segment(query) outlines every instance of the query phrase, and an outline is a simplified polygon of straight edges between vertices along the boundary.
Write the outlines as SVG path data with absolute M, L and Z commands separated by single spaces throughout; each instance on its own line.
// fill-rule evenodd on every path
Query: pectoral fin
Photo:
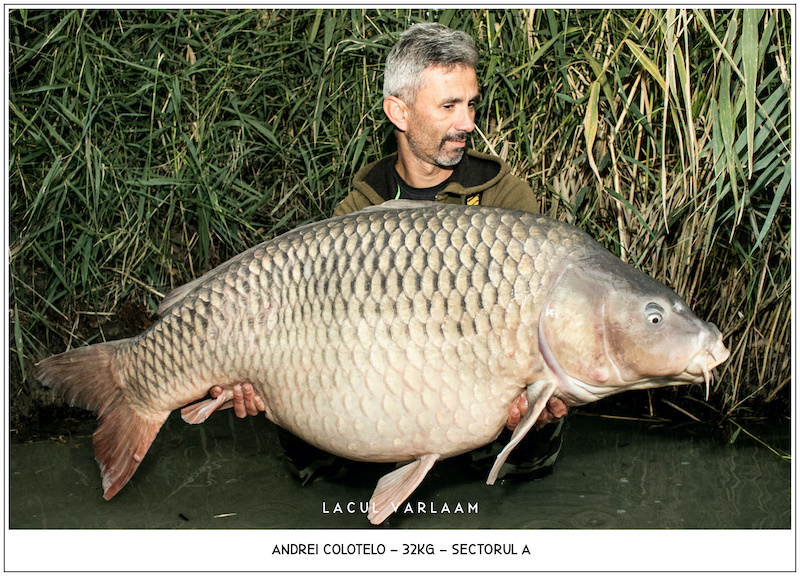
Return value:
M 370 502 L 368 518 L 372 524 L 376 525 L 380 524 L 400 506 L 411 494 L 422 481 L 440 456 L 439 454 L 426 454 L 418 459 L 384 476 L 379 480 Z
M 514 431 L 509 442 L 498 455 L 488 477 L 487 482 L 488 485 L 493 485 L 496 480 L 502 466 L 511 452 L 533 426 L 536 422 L 546 405 L 552 394 L 556 391 L 557 385 L 555 381 L 540 381 L 530 385 L 527 390 L 528 402 L 530 407 Z

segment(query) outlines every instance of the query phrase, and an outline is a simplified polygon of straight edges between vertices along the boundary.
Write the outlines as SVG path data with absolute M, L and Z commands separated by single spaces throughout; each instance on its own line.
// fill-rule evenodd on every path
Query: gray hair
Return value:
M 412 26 L 402 34 L 386 59 L 384 78 L 384 98 L 392 95 L 412 104 L 421 86 L 423 69 L 433 66 L 443 66 L 449 69 L 459 66 L 465 66 L 476 69 L 479 57 L 474 41 L 469 35 L 462 31 L 453 30 L 438 23 L 420 23 Z

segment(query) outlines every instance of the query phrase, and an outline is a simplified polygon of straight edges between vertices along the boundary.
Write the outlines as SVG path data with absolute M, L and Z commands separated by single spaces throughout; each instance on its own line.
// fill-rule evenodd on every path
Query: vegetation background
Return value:
M 12 427 L 29 422 L 55 400 L 30 377 L 30 367 L 42 357 L 91 342 L 134 335 L 150 324 L 161 296 L 248 247 L 301 224 L 327 217 L 347 192 L 356 169 L 390 151 L 395 140 L 381 110 L 383 61 L 399 34 L 414 22 L 435 20 L 473 35 L 483 56 L 478 74 L 482 95 L 473 147 L 501 155 L 539 195 L 542 213 L 576 224 L 623 258 L 676 289 L 702 317 L 718 324 L 733 355 L 719 371 L 708 403 L 699 388 L 632 393 L 635 414 L 654 419 L 692 418 L 727 426 L 732 441 L 747 416 L 789 417 L 791 393 L 791 13 L 781 9 L 693 10 L 516 10 L 14 10 L 8 12 L 9 52 L 9 389 Z

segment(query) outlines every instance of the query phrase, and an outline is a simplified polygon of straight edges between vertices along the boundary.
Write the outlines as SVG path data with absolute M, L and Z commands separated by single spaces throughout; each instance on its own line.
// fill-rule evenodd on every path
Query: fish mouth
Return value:
M 705 399 L 708 400 L 710 393 L 710 388 L 713 381 L 713 376 L 711 370 L 726 361 L 730 356 L 730 352 L 719 339 L 715 343 L 713 347 L 705 349 L 695 356 L 687 367 L 686 372 L 694 377 L 695 381 L 700 382 L 704 382 L 705 388 Z

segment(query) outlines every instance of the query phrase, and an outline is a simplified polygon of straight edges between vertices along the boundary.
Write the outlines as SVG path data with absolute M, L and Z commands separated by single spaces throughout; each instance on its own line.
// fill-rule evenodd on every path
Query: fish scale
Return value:
M 623 264 L 577 228 L 537 215 L 494 208 L 398 203 L 304 226 L 254 247 L 168 295 L 159 309 L 160 319 L 140 336 L 69 351 L 42 361 L 35 367 L 35 376 L 68 400 L 98 412 L 95 452 L 103 476 L 104 497 L 111 498 L 130 478 L 170 412 L 203 398 L 212 386 L 221 386 L 226 394 L 183 409 L 186 422 L 200 423 L 221 406 L 236 384 L 250 382 L 264 401 L 268 418 L 319 448 L 355 460 L 411 463 L 381 479 L 373 496 L 370 520 L 379 524 L 416 487 L 436 460 L 463 453 L 494 440 L 508 420 L 511 407 L 526 396 L 530 407 L 492 469 L 490 484 L 508 453 L 533 424 L 553 394 L 574 405 L 624 389 L 667 385 L 668 380 L 648 377 L 629 382 L 583 381 L 582 346 L 602 344 L 605 348 L 590 351 L 601 365 L 588 367 L 592 378 L 615 372 L 614 360 L 602 355 L 640 338 L 611 333 L 626 322 L 627 306 L 601 305 L 610 328 L 583 319 L 602 297 L 639 303 L 640 291 L 664 302 L 678 297 L 657 282 Z M 671 376 L 678 383 L 708 380 L 708 371 L 728 356 L 717 329 L 689 315 L 678 319 L 679 340 L 699 343 Z M 581 340 L 581 329 L 600 326 L 607 332 Z M 641 338 L 649 346 L 663 347 L 663 342 Z M 621 355 L 636 362 L 636 350 Z M 669 350 L 662 359 L 682 356 Z M 676 308 L 667 302 L 657 310 Z
M 402 355 L 407 363 L 421 373 L 423 385 L 422 402 L 411 404 L 413 410 L 431 410 L 431 419 L 449 427 L 445 444 L 428 448 L 447 454 L 466 450 L 477 442 L 486 443 L 498 433 L 505 417 L 505 406 L 526 384 L 519 375 L 507 374 L 502 385 L 487 386 L 469 379 L 469 373 L 444 368 L 443 358 L 459 359 L 458 340 L 465 338 L 487 338 L 488 352 L 501 346 L 499 339 L 489 337 L 496 323 L 505 324 L 505 315 L 497 301 L 481 300 L 474 281 L 487 282 L 486 263 L 476 258 L 476 247 L 485 244 L 484 257 L 513 236 L 510 227 L 500 224 L 494 237 L 471 228 L 484 219 L 445 215 L 438 227 L 425 212 L 398 215 L 390 211 L 364 214 L 327 227 L 326 233 L 305 229 L 270 246 L 270 250 L 255 250 L 217 276 L 227 287 L 227 309 L 243 310 L 238 315 L 258 315 L 261 301 L 246 298 L 250 287 L 242 279 L 253 274 L 256 262 L 265 274 L 279 267 L 266 298 L 278 300 L 269 308 L 279 315 L 268 346 L 260 346 L 261 366 L 256 358 L 248 374 L 241 370 L 241 358 L 252 358 L 247 350 L 234 350 L 223 357 L 215 356 L 219 371 L 235 375 L 233 380 L 252 382 L 261 395 L 280 409 L 306 415 L 301 419 L 275 414 L 290 430 L 324 449 L 341 453 L 330 437 L 335 431 L 323 411 L 332 408 L 318 399 L 337 395 L 359 394 L 359 390 L 336 388 L 337 380 L 327 377 L 328 366 L 320 366 L 313 356 L 320 347 L 338 350 L 337 370 L 354 373 L 352 378 L 338 381 L 363 383 L 373 398 L 380 399 L 364 409 L 378 433 L 378 445 L 373 437 L 363 442 L 364 455 L 348 447 L 348 458 L 394 461 L 414 458 L 420 454 L 406 443 L 399 449 L 393 439 L 408 433 L 397 424 L 405 414 L 399 373 L 386 376 L 388 355 Z M 384 295 L 394 304 L 389 315 L 391 340 L 374 338 L 379 329 L 372 288 L 379 288 L 375 276 L 388 277 Z M 461 329 L 443 334 L 441 339 L 429 338 L 426 327 L 433 311 L 441 312 L 442 304 L 432 302 L 433 293 L 449 298 L 448 315 Z M 460 407 L 459 391 L 469 390 L 476 403 L 493 408 L 474 411 L 491 426 L 476 436 L 470 406 Z M 322 275 L 312 275 L 306 256 L 311 253 L 327 254 L 337 262 Z M 437 276 L 437 292 L 424 277 L 428 261 L 444 263 L 446 272 Z M 428 251 L 408 249 L 422 240 L 426 229 L 437 235 L 444 252 L 427 240 Z M 501 280 L 512 286 L 516 279 L 516 269 L 503 260 Z M 316 395 L 317 403 L 307 401 L 312 396 L 297 394 L 297 389 L 330 388 L 330 392 Z M 480 374 L 497 371 L 501 364 L 483 357 L 484 368 L 472 366 Z M 217 382 L 197 370 L 202 390 Z M 438 342 L 440 349 L 428 360 L 422 350 Z M 390 250 L 393 257 L 382 262 L 379 257 L 365 258 L 365 249 L 372 257 Z M 300 297 L 322 293 L 325 298 L 304 303 Z M 202 367 L 202 354 L 191 363 Z M 498 285 L 484 295 L 502 291 Z M 189 302 L 183 301 L 183 310 L 190 309 Z M 458 257 L 446 254 L 456 248 Z M 479 360 L 470 352 L 468 360 Z M 426 374 L 425 366 L 435 367 Z M 213 366 L 204 367 L 213 374 Z

